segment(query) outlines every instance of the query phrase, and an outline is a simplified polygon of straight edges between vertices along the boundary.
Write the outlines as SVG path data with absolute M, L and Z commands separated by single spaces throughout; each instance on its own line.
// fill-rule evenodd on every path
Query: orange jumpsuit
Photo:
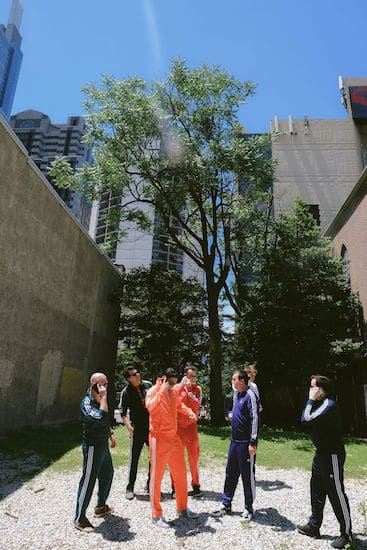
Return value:
M 183 445 L 187 450 L 191 476 L 191 481 L 192 487 L 196 486 L 200 487 L 198 465 L 200 450 L 199 444 L 197 422 L 188 422 L 186 416 L 181 413 L 179 408 L 178 421 L 178 433 Z M 178 383 L 174 388 L 180 402 L 191 409 L 195 413 L 196 419 L 198 419 L 199 413 L 199 409 L 202 399 L 202 393 L 201 389 L 196 383 L 192 383 L 190 389 Z
M 158 517 L 162 515 L 162 510 L 160 502 L 161 485 L 166 465 L 168 465 L 176 489 L 176 506 L 178 511 L 186 510 L 188 497 L 187 488 L 187 477 L 183 446 L 177 432 L 177 424 L 178 406 L 183 415 L 190 417 L 194 416 L 192 411 L 179 401 L 173 388 L 168 389 L 162 388 L 162 378 L 158 378 L 156 383 L 148 392 L 146 396 L 146 406 L 150 414 L 149 442 L 151 471 L 150 480 L 150 499 L 153 517 Z

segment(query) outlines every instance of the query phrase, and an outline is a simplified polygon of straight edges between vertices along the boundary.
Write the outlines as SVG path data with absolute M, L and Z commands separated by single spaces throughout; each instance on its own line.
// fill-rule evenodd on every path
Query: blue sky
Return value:
M 339 73 L 346 77 L 367 77 L 366 40 L 367 0 L 227 0 L 22 0 L 24 12 L 21 28 L 24 57 L 12 113 L 31 108 L 45 112 L 56 123 L 65 122 L 68 116 L 83 113 L 81 85 L 98 81 L 102 73 L 121 78 L 137 75 L 147 79 L 165 79 L 172 57 L 183 57 L 192 68 L 203 63 L 219 65 L 241 80 L 250 80 L 258 84 L 257 93 L 241 110 L 240 120 L 249 132 L 267 131 L 273 116 L 301 118 L 306 114 L 311 118 L 344 118 L 346 114 L 341 104 L 337 80 Z M 0 22 L 7 23 L 11 0 L 0 0 Z

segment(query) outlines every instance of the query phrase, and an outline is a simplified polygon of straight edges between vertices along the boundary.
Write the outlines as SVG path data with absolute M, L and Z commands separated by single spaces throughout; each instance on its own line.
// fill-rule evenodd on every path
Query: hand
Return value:
M 254 445 L 249 444 L 248 447 L 248 451 L 250 456 L 256 455 L 257 449 L 258 448 Z
M 114 435 L 113 433 L 110 437 L 111 443 L 111 448 L 117 447 L 116 446 L 116 440 Z
M 129 433 L 131 437 L 134 435 L 134 427 L 130 425 L 130 426 L 127 427 Z
M 164 375 L 162 378 L 162 384 L 161 386 L 162 390 L 167 390 L 171 388 L 171 386 L 169 382 L 168 382 L 166 377 Z
M 185 375 L 182 379 L 181 384 L 185 387 L 190 388 L 192 385 L 192 383 L 190 379 L 186 376 Z
M 107 388 L 106 386 L 101 384 L 97 384 L 98 390 L 98 395 L 99 395 L 101 399 L 107 397 Z

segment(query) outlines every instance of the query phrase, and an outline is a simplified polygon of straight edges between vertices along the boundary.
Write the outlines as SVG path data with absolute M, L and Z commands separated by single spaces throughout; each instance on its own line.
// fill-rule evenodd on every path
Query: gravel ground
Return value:
M 152 524 L 149 498 L 143 492 L 145 477 L 139 472 L 136 488 L 137 494 L 133 501 L 125 500 L 126 468 L 116 470 L 109 502 L 114 508 L 114 514 L 103 519 L 93 519 L 94 495 L 89 508 L 89 518 L 96 527 L 95 532 L 90 534 L 79 532 L 73 527 L 72 520 L 75 504 L 76 491 L 81 471 L 54 474 L 47 470 L 39 474 L 32 476 L 37 467 L 37 456 L 25 461 L 6 461 L 1 457 L 0 550 L 53 550 L 142 549 L 148 546 L 150 550 L 182 548 L 189 550 L 219 549 L 223 545 L 226 549 L 249 548 L 253 550 L 309 550 L 330 548 L 330 542 L 339 534 L 336 520 L 327 502 L 320 540 L 310 539 L 296 532 L 296 524 L 306 522 L 309 514 L 309 474 L 298 470 L 269 470 L 257 466 L 257 490 L 254 519 L 249 525 L 241 521 L 243 498 L 240 483 L 233 504 L 233 515 L 218 519 L 211 518 L 209 513 L 219 505 L 224 478 L 224 466 L 217 465 L 209 469 L 201 469 L 202 498 L 189 497 L 189 508 L 199 515 L 197 519 L 185 520 L 169 529 L 162 529 Z M 361 502 L 367 505 L 367 480 L 346 480 L 346 490 L 350 501 L 354 535 L 358 539 L 355 548 L 367 548 L 366 520 L 359 510 Z M 162 487 L 163 494 L 162 505 L 167 520 L 175 518 L 175 501 L 169 497 L 169 477 L 166 473 Z

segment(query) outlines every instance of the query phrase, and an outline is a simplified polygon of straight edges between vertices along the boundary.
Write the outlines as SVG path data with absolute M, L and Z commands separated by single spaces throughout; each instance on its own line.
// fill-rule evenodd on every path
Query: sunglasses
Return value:
M 129 377 L 135 376 L 139 374 L 138 370 L 137 372 L 136 370 L 133 374 L 132 372 Z

